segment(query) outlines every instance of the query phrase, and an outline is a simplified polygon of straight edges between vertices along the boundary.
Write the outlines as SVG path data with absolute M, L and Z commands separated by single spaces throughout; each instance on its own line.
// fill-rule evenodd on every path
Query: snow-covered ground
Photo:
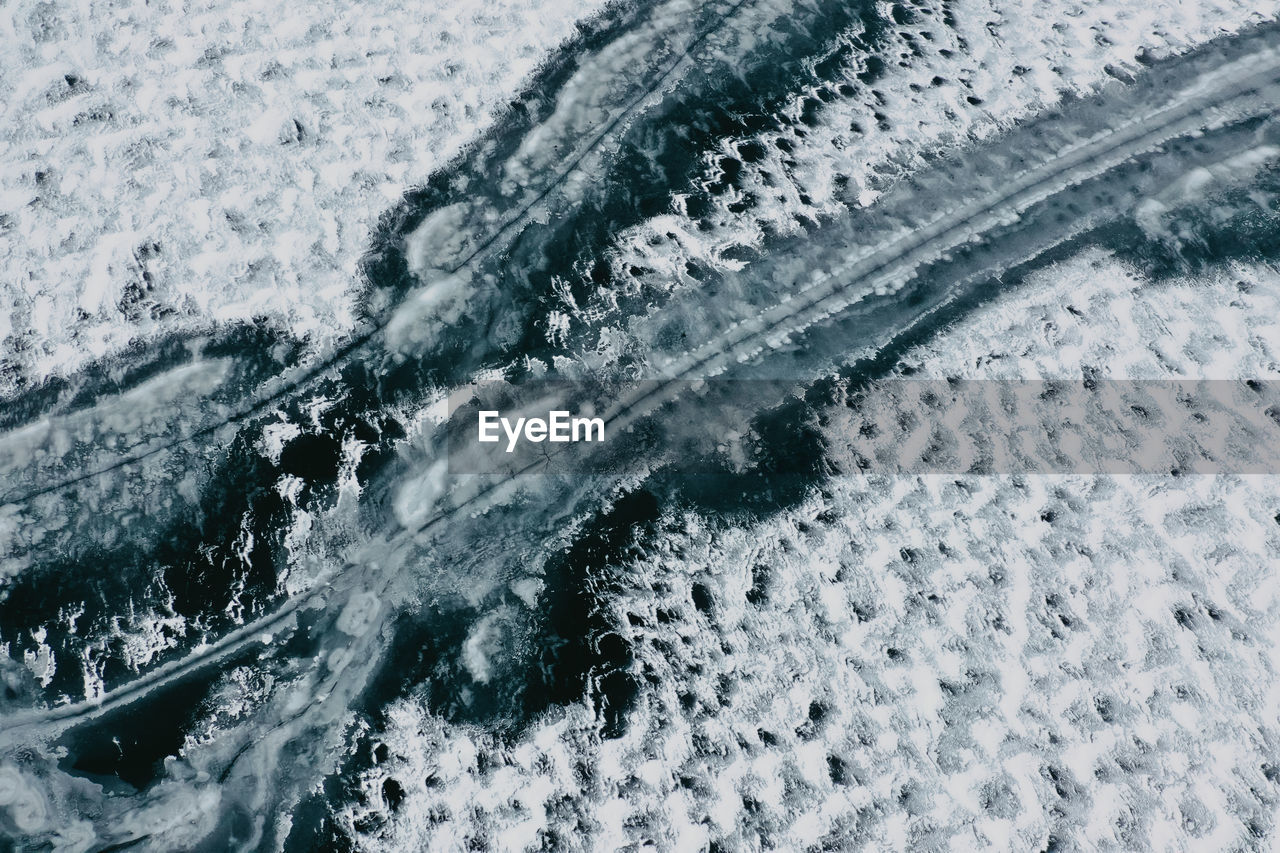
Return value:
M 539 717 L 514 738 L 446 720 L 414 694 L 392 703 L 377 760 L 356 782 L 361 796 L 331 803 L 337 824 L 368 849 L 455 849 L 483 841 L 498 849 L 646 847 L 941 849 L 1005 848 L 1130 849 L 1261 848 L 1274 837 L 1280 767 L 1280 600 L 1272 593 L 1280 566 L 1280 483 L 1269 477 L 968 477 L 836 478 L 800 506 L 750 524 L 670 509 L 610 605 L 634 648 L 643 688 L 624 736 L 604 741 L 587 700 Z M 281 4 L 23 3 L 0 8 L 0 396 L 166 331 L 261 317 L 325 350 L 352 328 L 358 263 L 377 217 L 484 130 L 534 69 L 602 3 Z M 618 289 L 695 287 L 689 264 L 724 269 L 741 265 L 770 236 L 836 213 L 837 175 L 865 206 L 935 149 L 959 150 L 1060 100 L 1139 70 L 1140 59 L 1185 49 L 1280 13 L 1280 2 L 1025 2 L 877 4 L 887 28 L 874 56 L 849 69 L 852 96 L 816 84 L 781 107 L 794 121 L 764 138 L 726 138 L 690 187 L 671 187 L 671 210 L 624 231 L 605 253 Z M 1102 250 L 1084 250 L 904 355 L 922 376 L 988 378 L 1077 377 L 1084 366 L 1115 378 L 1280 376 L 1280 273 L 1238 261 L 1193 278 L 1153 281 Z M 160 657 L 187 628 L 156 613 L 122 621 L 110 639 L 136 667 Z M 215 744 L 272 686 L 237 668 L 217 688 L 226 704 L 187 733 Z M 607 292 L 594 304 L 547 305 L 550 333 L 593 325 L 603 347 L 617 317 Z M 488 678 L 495 617 L 474 625 L 457 670 Z M 763 155 L 738 162 L 737 187 L 691 212 L 687 199 L 722 177 L 723 161 L 754 142 Z M 22 663 L 39 682 L 59 667 L 42 634 Z M 214 798 L 211 781 L 174 779 L 163 793 Z M 11 793 L 13 772 L 0 765 L 0 796 Z M 514 593 L 536 608 L 536 588 Z
M 351 328 L 356 313 L 357 264 L 379 215 L 486 127 L 550 50 L 575 33 L 574 22 L 600 9 L 602 2 L 389 4 L 325 3 L 37 3 L 26 0 L 0 10 L 0 250 L 5 286 L 0 289 L 0 394 L 67 372 L 141 337 L 223 321 L 265 319 L 324 350 Z M 620 234 L 612 262 L 622 280 L 633 265 L 652 271 L 645 284 L 668 287 L 685 280 L 687 259 L 719 267 L 731 248 L 758 245 L 764 234 L 833 211 L 833 178 L 842 173 L 868 202 L 889 181 L 907 172 L 920 152 L 985 136 L 1071 92 L 1088 91 L 1145 56 L 1166 54 L 1276 15 L 1276 1 L 1146 3 L 944 3 L 879 10 L 892 24 L 866 95 L 828 105 L 787 154 L 765 139 L 766 159 L 746 166 L 741 186 L 756 199 L 744 207 L 740 192 L 712 198 L 712 210 L 691 218 L 673 187 L 673 211 Z M 783 109 L 799 119 L 818 84 Z M 704 183 L 715 182 L 720 156 L 709 156 Z M 553 331 L 571 320 L 562 310 L 547 321 Z M 726 155 L 751 139 L 725 139 Z
M 323 349 L 351 327 L 357 267 L 378 217 L 485 128 L 556 45 L 575 34 L 574 22 L 600 8 L 601 2 L 368 3 L 352 2 L 90 2 L 57 4 L 19 0 L 0 9 L 0 361 L 0 395 L 118 350 L 136 337 L 223 321 L 266 318 Z
M 1127 79 L 1153 58 L 1173 55 L 1224 33 L 1242 30 L 1280 13 L 1280 2 L 1202 3 L 1168 0 L 1142 4 L 1099 2 L 1002 3 L 989 2 L 882 4 L 877 8 L 893 24 L 875 36 L 883 41 L 868 53 L 853 29 L 837 41 L 855 59 L 831 79 L 815 78 L 777 110 L 788 119 L 784 126 L 722 139 L 719 149 L 708 153 L 701 172 L 688 187 L 673 187 L 670 211 L 633 226 L 616 237 L 608 255 L 614 283 L 586 305 L 559 305 L 545 323 L 553 339 L 578 325 L 594 326 L 605 350 L 628 318 L 613 313 L 619 291 L 648 293 L 699 287 L 698 269 L 738 269 L 774 235 L 795 232 L 841 210 L 843 197 L 871 205 L 887 187 L 923 166 L 922 155 L 970 147 L 1069 96 L 1093 92 L 1116 77 Z M 729 191 L 707 191 L 726 180 L 724 163 L 732 163 L 736 173 Z
M 514 745 L 476 728 L 444 724 L 422 701 L 401 700 L 391 710 L 387 758 L 363 776 L 364 801 L 345 812 L 345 824 L 372 849 L 458 848 L 482 837 L 499 849 L 524 849 L 537 834 L 585 849 L 623 847 L 753 849 L 1042 849 L 1055 838 L 1062 849 L 1261 849 L 1272 835 L 1280 791 L 1280 680 L 1280 483 L 1275 476 L 1064 476 L 871 477 L 834 480 L 803 506 L 760 524 L 739 526 L 692 514 L 672 514 L 644 553 L 623 569 L 629 587 L 616 601 L 616 624 L 629 625 L 641 672 L 655 677 L 623 739 L 601 742 L 586 704 L 535 727 Z M 981 311 L 903 358 L 924 376 L 978 378 L 1079 378 L 1082 364 L 1114 378 L 1277 376 L 1280 271 L 1238 264 L 1201 278 L 1153 283 L 1105 252 L 1091 250 L 1034 276 L 1017 295 Z M 404 792 L 397 809 L 388 807 L 387 790 Z

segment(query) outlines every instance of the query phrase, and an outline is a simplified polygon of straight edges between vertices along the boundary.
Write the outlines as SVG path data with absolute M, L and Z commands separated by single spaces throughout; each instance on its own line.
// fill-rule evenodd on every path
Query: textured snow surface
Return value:
M 345 818 L 371 851 L 487 842 L 501 849 L 525 849 L 535 836 L 581 848 L 655 844 L 660 849 L 722 848 L 1039 849 L 1054 838 L 1067 849 L 1240 849 L 1274 833 L 1280 746 L 1280 595 L 1280 493 L 1276 477 L 933 477 L 836 479 L 800 508 L 762 524 L 740 527 L 692 515 L 669 515 L 657 541 L 623 571 L 627 587 L 615 604 L 648 681 L 632 728 L 621 740 L 601 742 L 585 705 L 536 727 L 512 743 L 469 727 L 444 725 L 421 701 L 401 700 L 389 714 L 388 758 L 363 775 L 363 799 Z M 1202 278 L 1154 283 L 1102 252 L 1090 251 L 1034 276 L 1022 292 L 970 317 L 903 359 L 927 376 L 979 378 L 1078 377 L 1083 363 L 1116 378 L 1274 376 L 1279 272 L 1243 264 Z M 404 792 L 393 811 L 386 790 Z
M 793 233 L 843 209 L 842 197 L 870 205 L 887 187 L 922 166 L 921 155 L 971 145 L 1071 95 L 1091 92 L 1114 76 L 1126 79 L 1148 59 L 1177 53 L 1221 33 L 1241 29 L 1276 15 L 1280 5 L 1273 2 L 1186 3 L 1181 0 L 1160 0 L 1148 3 L 1049 3 L 945 2 L 877 6 L 893 25 L 870 36 L 862 27 L 843 33 L 831 53 L 835 71 L 812 73 L 812 80 L 776 111 L 786 119 L 780 128 L 723 139 L 689 187 L 675 188 L 670 211 L 620 233 L 608 254 L 613 282 L 584 305 L 569 301 L 547 319 L 548 337 L 560 340 L 574 322 L 604 327 L 598 334 L 602 350 L 615 335 L 613 311 L 620 296 L 699 286 L 698 269 L 740 269 L 771 235 Z M 854 58 L 841 63 L 842 50 Z
M 550 48 L 574 33 L 573 22 L 601 7 L 599 2 L 526 4 L 512 2 L 368 6 L 355 3 L 189 6 L 161 3 L 11 4 L 0 15 L 0 123 L 0 251 L 9 285 L 0 295 L 0 340 L 4 340 L 0 393 L 69 371 L 143 336 L 220 321 L 265 318 L 323 349 L 352 327 L 357 265 L 377 216 L 485 127 Z M 1272 1 L 1039 4 L 1011 9 L 997 3 L 926 3 L 895 15 L 872 76 L 865 65 L 849 67 L 781 107 L 797 124 L 777 137 L 725 139 L 723 156 L 739 157 L 742 144 L 760 142 L 765 159 L 745 165 L 739 189 L 709 197 L 707 212 L 691 217 L 686 199 L 719 179 L 722 156 L 709 156 L 704 176 L 673 194 L 672 211 L 621 234 L 611 260 L 622 291 L 689 284 L 687 260 L 722 268 L 769 232 L 788 231 L 836 209 L 832 181 L 840 174 L 869 202 L 924 150 L 985 136 L 1070 92 L 1087 91 L 1145 54 L 1162 55 L 1272 16 L 1280 6 Z M 604 291 L 593 304 L 560 306 L 546 320 L 551 337 L 561 336 L 574 313 L 598 323 L 615 297 Z M 809 118 L 810 109 L 850 83 L 857 89 Z M 632 268 L 648 271 L 633 283 Z
M 323 347 L 352 324 L 357 261 L 368 246 L 371 225 L 408 187 L 423 180 L 487 125 L 552 48 L 575 32 L 574 21 L 600 7 L 600 2 L 454 2 L 421 4 L 340 2 L 218 3 L 132 2 L 39 3 L 23 0 L 0 9 L 0 256 L 6 286 L 0 289 L 0 337 L 4 370 L 0 394 L 119 349 L 134 337 L 219 321 L 266 318 Z
M 279 496 L 281 558 L 256 611 L 245 602 L 256 527 L 242 504 L 224 520 L 234 553 L 209 556 L 211 583 L 232 577 L 225 612 L 182 617 L 161 568 L 109 561 L 89 592 L 55 589 L 70 602 L 36 628 L 2 632 L 13 667 L 39 689 L 25 731 L 52 732 L 21 770 L 0 762 L 0 819 L 82 849 L 112 837 L 173 849 L 276 813 L 275 838 L 316 817 L 295 801 L 313 791 L 330 821 L 364 849 L 806 849 L 1187 849 L 1262 848 L 1273 840 L 1280 797 L 1280 599 L 1280 485 L 1274 477 L 871 477 L 823 481 L 804 502 L 752 520 L 673 507 L 604 580 L 605 621 L 629 643 L 640 692 L 617 739 L 605 738 L 591 696 L 557 699 L 510 731 L 451 719 L 424 684 L 401 685 L 385 708 L 363 704 L 399 673 L 379 672 L 399 609 L 462 635 L 428 676 L 454 678 L 459 694 L 500 691 L 551 596 L 541 575 L 562 543 L 541 540 L 548 519 L 573 510 L 512 500 L 507 515 L 455 517 L 438 540 L 412 541 L 446 494 L 444 462 L 403 453 L 392 485 L 361 504 L 360 456 L 379 442 L 324 419 L 343 402 L 318 394 L 260 429 L 245 457 L 298 468 L 263 485 L 174 450 L 123 473 L 0 508 L 0 535 L 23 556 L 42 548 L 83 567 L 105 525 L 104 548 L 145 539 L 225 480 Z M 325 353 L 352 328 L 361 307 L 357 265 L 377 218 L 485 129 L 542 60 L 603 4 L 505 2 L 463 5 L 249 4 L 15 4 L 0 9 L 0 396 L 169 332 L 260 318 Z M 819 234 L 848 198 L 870 211 L 934 154 L 978 146 L 1064 99 L 1139 73 L 1145 62 L 1277 15 L 1280 2 L 922 2 L 868 4 L 863 28 L 824 34 L 833 51 L 750 122 L 696 101 L 640 130 L 660 137 L 683 118 L 728 126 L 682 184 L 661 187 L 666 206 L 588 244 L 530 321 L 552 346 L 584 361 L 694 346 L 654 335 L 664 296 L 680 290 L 691 315 L 721 300 L 697 291 L 707 273 L 746 272 L 785 234 Z M 900 356 L 920 377 L 1280 378 L 1280 272 L 1238 259 L 1159 279 L 1104 249 L 1076 247 L 985 305 Z M 51 445 L 40 424 L 7 434 L 5 464 L 31 475 L 13 493 L 115 460 L 132 435 L 192 432 L 221 367 L 208 360 L 71 414 Z M 92 753 L 93 708 L 75 704 L 82 697 L 187 712 L 192 719 L 138 791 L 54 764 Z M 592 79 L 568 89 L 559 118 L 526 137 L 530 179 L 431 221 L 460 254 L 488 203 L 532 196 L 573 146 L 621 113 L 618 94 Z M 386 327 L 386 353 L 430 355 L 471 307 L 463 278 L 427 281 Z M 1161 241 L 1164 205 L 1210 220 L 1248 208 L 1240 199 L 1204 210 L 1204 168 L 1143 203 L 1136 230 Z M 706 50 L 741 57 L 787 7 L 762 1 Z M 1239 186 L 1275 157 L 1263 139 L 1216 166 Z M 206 701 L 170 699 L 183 664 L 208 652 Z M 305 456 L 332 438 L 334 494 L 315 498 Z M 643 22 L 599 67 L 609 72 L 654 38 L 669 21 Z M 595 178 L 629 185 L 588 172 L 568 175 L 563 198 L 588 199 Z M 89 718 L 85 743 L 61 739 L 63 715 Z M 414 438 L 429 417 L 388 414 Z M 793 261 L 802 274 L 827 274 L 808 254 Z M 1141 181 L 1127 173 L 1117 185 L 1126 200 Z M 22 558 L 0 572 L 29 581 Z M 85 803 L 80 823 L 50 828 Z
M 1098 376 L 1122 379 L 1273 379 L 1280 375 L 1280 273 L 1270 266 L 1232 261 L 1202 276 L 1153 281 L 1103 250 L 1090 250 L 1035 275 L 1001 304 L 1001 309 L 968 317 L 949 330 L 944 340 L 924 345 L 902 361 L 932 377 L 1079 379 L 1086 368 Z

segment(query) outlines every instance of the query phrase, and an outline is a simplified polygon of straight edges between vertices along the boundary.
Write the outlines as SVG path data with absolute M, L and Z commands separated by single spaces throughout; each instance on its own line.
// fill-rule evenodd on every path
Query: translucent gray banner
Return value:
M 858 383 L 831 380 L 804 387 L 784 381 L 710 381 L 693 382 L 642 381 L 612 384 L 558 381 L 478 384 L 451 398 L 445 431 L 449 470 L 452 474 L 621 473 L 668 468 L 687 473 L 763 470 L 769 473 L 1026 474 L 1280 474 L 1280 380 L 935 380 L 897 379 Z

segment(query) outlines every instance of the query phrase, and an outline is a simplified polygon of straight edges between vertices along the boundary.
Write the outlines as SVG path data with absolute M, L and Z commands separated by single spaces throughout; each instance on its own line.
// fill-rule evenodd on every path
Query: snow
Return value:
M 1065 844 L 1108 849 L 1188 849 L 1247 846 L 1256 828 L 1267 832 L 1278 796 L 1258 768 L 1279 730 L 1269 705 L 1280 655 L 1280 601 L 1272 594 L 1280 561 L 1274 477 L 927 476 L 839 478 L 795 511 L 746 527 L 673 516 L 631 569 L 635 579 L 616 605 L 631 621 L 639 668 L 662 676 L 646 690 L 629 732 L 619 741 L 595 742 L 591 710 L 576 705 L 533 726 L 505 766 L 540 793 L 510 803 L 481 754 L 509 754 L 493 735 L 440 721 L 415 699 L 400 700 L 384 738 L 392 757 L 366 775 L 368 791 L 395 777 L 407 793 L 405 804 L 378 831 L 357 835 L 369 851 L 487 838 L 507 850 L 537 843 L 508 834 L 508 827 L 541 824 L 595 846 L 699 843 L 796 848 L 824 840 L 848 849 L 1040 847 L 1053 835 Z M 1113 378 L 1272 375 L 1279 273 L 1267 266 L 1240 263 L 1200 276 L 1154 283 L 1111 255 L 1091 249 L 1038 273 L 1013 295 L 978 312 L 903 358 L 925 376 L 1075 378 L 1084 363 Z M 714 590 L 715 611 L 700 615 L 688 602 L 694 580 Z M 418 784 L 444 755 L 454 764 L 443 787 Z M 596 775 L 588 786 L 570 770 L 574 758 L 590 756 Z M 590 822 L 556 824 L 566 796 Z M 763 598 L 746 598 L 762 570 L 769 580 Z M 349 827 L 368 810 L 353 804 L 343 817 Z M 842 785 L 826 768 L 834 760 L 852 782 Z M 652 618 L 659 608 L 680 615 L 668 625 Z M 817 701 L 827 709 L 816 726 L 808 708 Z M 687 691 L 698 698 L 692 710 L 676 698 Z
M 1280 4 L 1269 2 L 1189 4 L 1180 0 L 1160 0 L 1145 4 L 1071 3 L 1004 4 L 997 2 L 946 4 L 953 23 L 943 26 L 947 13 L 933 3 L 914 7 L 908 24 L 891 27 L 873 53 L 883 64 L 883 74 L 870 75 L 863 48 L 851 47 L 854 57 L 865 56 L 831 81 L 809 80 L 778 112 L 791 118 L 787 127 L 722 140 L 719 151 L 709 152 L 691 187 L 677 187 L 667 212 L 617 234 L 607 255 L 615 284 L 599 290 L 593 302 L 569 313 L 602 339 L 616 330 L 618 293 L 696 289 L 700 285 L 689 269 L 734 270 L 744 266 L 738 258 L 766 248 L 770 235 L 794 233 L 841 212 L 844 198 L 854 196 L 869 206 L 888 188 L 923 165 L 925 155 L 956 150 L 1007 130 L 1017 121 L 1059 104 L 1065 96 L 1096 91 L 1117 74 L 1140 71 L 1139 60 L 1176 53 L 1224 32 L 1238 31 L 1280 13 Z M 739 163 L 737 186 L 718 195 L 707 190 L 721 179 L 725 157 Z M 689 194 L 701 194 L 711 211 L 694 217 L 686 211 Z M 813 120 L 800 121 L 806 102 L 825 101 Z M 1250 159 L 1225 166 L 1219 181 L 1254 164 Z M 554 341 L 564 338 L 563 319 L 546 323 Z M 744 161 L 742 152 L 748 143 L 764 154 L 755 162 Z M 840 35 L 847 44 L 862 34 L 856 29 Z M 830 92 L 842 84 L 853 94 L 831 97 Z M 838 189 L 837 175 L 849 189 Z
M 334 804 L 336 821 L 369 850 L 456 848 L 477 841 L 512 850 L 570 837 L 587 847 L 725 847 L 1040 848 L 1052 837 L 1084 848 L 1218 849 L 1252 844 L 1272 827 L 1279 796 L 1262 766 L 1276 760 L 1280 609 L 1274 477 L 875 477 L 837 478 L 799 506 L 750 523 L 669 510 L 611 604 L 647 680 L 624 736 L 605 742 L 587 701 L 551 711 L 515 735 L 445 721 L 423 696 L 405 695 L 385 709 L 388 754 L 354 780 L 361 796 Z M 357 262 L 377 215 L 481 131 L 536 64 L 598 4 L 449 3 L 429 9 L 344 3 L 260 5 L 13 5 L 0 12 L 0 242 L 4 265 L 4 392 L 71 370 L 138 337 L 263 316 L 323 350 L 352 327 Z M 699 221 L 682 203 L 744 140 L 726 140 L 691 186 L 672 189 L 672 209 L 619 236 L 607 254 L 620 275 L 632 264 L 656 270 L 664 287 L 688 286 L 685 262 L 750 269 L 731 249 L 763 245 L 767 225 L 784 231 L 837 212 L 835 175 L 850 176 L 850 196 L 870 205 L 928 151 L 987 137 L 1050 104 L 1133 69 L 1140 54 L 1181 49 L 1276 12 L 1272 3 L 1203 2 L 1003 4 L 955 3 L 955 29 L 917 22 L 889 34 L 884 77 L 824 110 L 784 163 L 776 148 L 742 178 L 766 202 L 742 212 L 728 193 Z M 1278 377 L 1280 273 L 1239 260 L 1195 277 L 1155 282 L 1103 250 L 1082 251 L 904 356 L 923 376 L 981 378 L 1079 377 L 1084 366 L 1115 378 Z M 194 842 L 219 812 L 219 789 L 170 779 L 127 818 L 175 847 Z M 390 339 L 405 355 L 432 344 L 430 320 L 457 318 L 468 307 L 465 281 L 437 282 L 391 320 Z M 515 603 L 470 625 L 459 663 L 478 685 L 498 677 L 519 629 Z M 135 672 L 171 648 L 190 626 L 162 610 L 129 612 L 109 638 Z M 242 736 L 235 722 L 272 690 L 239 668 L 220 682 L 217 718 L 198 723 L 188 747 Z M 412 469 L 389 498 L 390 511 L 408 529 L 428 518 L 448 488 L 444 461 Z M 1161 206 L 1203 192 L 1206 180 L 1242 181 L 1276 152 L 1263 148 L 1153 197 L 1145 223 L 1157 234 Z M 398 603 L 338 590 L 334 631 L 364 642 Z M 21 829 L 47 821 L 38 786 L 0 764 L 0 801 Z M 604 352 L 627 338 L 602 305 L 552 308 L 550 330 L 567 341 L 571 323 L 597 323 Z M 411 260 L 421 274 L 465 248 L 445 226 L 419 236 Z M 308 533 L 331 522 L 301 513 L 287 543 L 300 570 L 307 556 L 347 553 Z M 129 397 L 107 426 L 121 435 L 169 408 Z M 332 673 L 376 659 L 376 643 L 324 648 Z M 85 697 L 105 691 L 101 648 L 84 648 Z M 221 376 L 208 366 L 146 391 L 177 395 Z M 281 421 L 265 430 L 262 451 L 273 459 L 302 427 Z M 293 712 L 320 700 L 311 676 L 284 685 Z M 530 576 L 512 584 L 513 597 L 532 610 L 547 586 Z M 23 658 L 35 678 L 51 679 L 58 663 L 38 649 Z M 590 123 L 586 94 L 565 121 Z M 384 793 L 389 778 L 406 794 L 398 811 Z M 694 583 L 709 591 L 714 608 L 694 606 Z M 458 593 L 480 606 L 484 580 Z M 463 221 L 465 211 L 444 209 L 433 222 Z M 301 486 L 281 480 L 281 494 L 295 502 Z M 324 723 L 353 719 L 339 702 Z M 361 448 L 349 445 L 342 458 L 353 469 Z M 782 107 L 797 113 L 813 87 Z
M 485 128 L 552 48 L 575 33 L 574 22 L 601 7 L 595 0 L 544 5 L 518 1 L 366 4 L 349 0 L 220 3 L 128 2 L 54 4 L 24 0 L 0 10 L 0 156 L 0 261 L 8 273 L 0 304 L 5 330 L 0 395 L 116 351 L 136 337 L 264 317 L 323 350 L 342 336 L 354 322 L 358 263 L 377 217 L 409 187 L 424 180 Z

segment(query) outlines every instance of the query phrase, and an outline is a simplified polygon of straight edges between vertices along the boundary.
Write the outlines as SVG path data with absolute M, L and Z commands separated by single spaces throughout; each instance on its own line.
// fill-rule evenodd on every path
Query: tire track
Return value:
M 593 165 L 591 158 L 602 155 L 663 88 L 670 86 L 694 64 L 697 52 L 709 39 L 729 25 L 740 12 L 753 6 L 769 6 L 764 0 L 736 0 L 712 15 L 710 23 L 696 28 L 693 35 L 639 92 L 630 97 L 596 130 L 581 135 L 564 167 L 551 173 L 551 179 L 515 203 L 515 211 L 493 227 L 483 212 L 474 216 L 481 228 L 491 228 L 469 251 L 439 272 L 443 278 L 455 275 L 497 252 L 526 226 L 546 212 L 539 209 L 575 176 L 586 173 Z M 295 376 L 269 383 L 267 392 L 218 421 L 171 440 L 147 444 L 138 451 L 124 455 L 111 464 L 29 490 L 0 495 L 0 505 L 19 505 L 137 464 L 174 447 L 214 436 L 226 426 L 242 423 L 262 415 L 378 343 L 395 315 L 393 310 L 356 333 L 346 343 L 314 365 L 301 368 Z M 646 22 L 651 31 L 644 43 L 658 43 L 679 37 L 684 17 L 696 11 L 680 0 L 673 0 L 652 10 L 652 18 L 660 17 L 662 9 L 672 9 L 671 22 Z M 624 79 L 633 75 L 634 64 L 625 62 L 639 37 L 623 27 L 610 44 L 621 43 L 623 56 L 615 61 L 614 75 Z M 511 175 L 488 178 L 494 187 L 511 183 Z M 512 171 L 522 168 L 509 160 L 496 168 Z M 538 129 L 543 136 L 554 133 L 543 126 Z M 430 287 L 433 282 L 424 282 L 423 289 Z M 560 138 L 572 135 L 562 131 Z M 484 164 L 474 171 L 484 171 Z
M 1055 157 L 1017 174 L 991 192 L 934 218 L 927 226 L 907 232 L 865 256 L 842 265 L 832 264 L 820 282 L 760 314 L 735 324 L 673 366 L 668 378 L 643 383 L 640 391 L 618 400 L 604 415 L 610 433 L 622 432 L 680 395 L 688 380 L 722 374 L 771 350 L 786 335 L 804 330 L 880 289 L 892 297 L 891 286 L 957 248 L 1014 222 L 1028 209 L 1112 171 L 1120 165 L 1177 138 L 1276 111 L 1280 106 L 1280 50 L 1267 45 L 1265 33 L 1248 37 L 1246 54 L 1196 77 L 1163 106 L 1124 121 Z M 472 491 L 454 491 L 448 505 L 411 528 L 389 527 L 366 559 L 355 558 L 318 580 L 312 590 L 284 602 L 279 608 L 181 659 L 169 662 L 94 701 L 10 716 L 0 740 L 0 747 L 13 745 L 19 732 L 48 739 L 70 727 L 138 701 L 263 642 L 262 637 L 288 625 L 296 612 L 315 606 L 340 607 L 346 590 L 388 589 L 398 559 L 381 559 L 428 542 L 433 534 L 500 502 L 532 475 L 545 474 L 549 455 L 496 482 L 478 483 Z M 887 198 L 885 207 L 919 203 L 910 192 L 900 202 Z M 1055 234 L 1047 240 L 1050 246 L 1066 238 Z M 1203 53 L 1173 63 L 1200 61 Z

